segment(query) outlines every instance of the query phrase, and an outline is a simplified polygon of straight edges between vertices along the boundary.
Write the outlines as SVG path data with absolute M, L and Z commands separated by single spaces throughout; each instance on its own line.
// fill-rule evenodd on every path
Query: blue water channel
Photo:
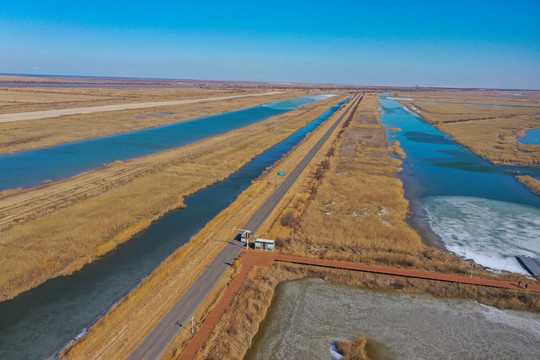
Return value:
M 513 177 L 518 174 L 540 177 L 540 168 L 512 167 L 494 165 L 465 148 L 440 131 L 407 110 L 397 101 L 381 96 L 382 113 L 381 122 L 395 131 L 388 131 L 390 141 L 398 140 L 406 155 L 400 177 L 405 184 L 406 196 L 410 200 L 414 216 L 412 220 L 414 225 L 427 239 L 435 242 L 442 241 L 442 245 L 451 252 L 497 271 L 525 272 L 514 259 L 518 255 L 528 256 L 540 261 L 540 198 Z
M 53 279 L 34 289 L 24 293 L 12 300 L 0 303 L 0 359 L 41 359 L 51 356 L 68 342 L 82 333 L 109 309 L 132 289 L 175 250 L 183 245 L 210 220 L 227 207 L 265 170 L 293 148 L 341 107 L 346 100 L 329 109 L 305 127 L 257 157 L 228 178 L 185 199 L 186 208 L 170 212 L 154 223 L 146 230 L 138 234 L 130 241 L 111 253 L 92 263 L 70 276 Z
M 51 147 L 19 152 L 12 154 L 0 155 L 0 191 L 20 187 L 25 188 L 39 185 L 46 180 L 57 181 L 84 172 L 97 169 L 118 160 L 123 161 L 156 153 L 162 151 L 182 146 L 256 123 L 332 96 L 333 95 L 313 95 L 274 103 L 174 124 L 72 143 L 64 144 Z
M 523 144 L 530 145 L 540 145 L 540 129 L 536 129 L 532 130 L 526 131 L 526 136 L 522 138 L 518 138 L 518 141 Z

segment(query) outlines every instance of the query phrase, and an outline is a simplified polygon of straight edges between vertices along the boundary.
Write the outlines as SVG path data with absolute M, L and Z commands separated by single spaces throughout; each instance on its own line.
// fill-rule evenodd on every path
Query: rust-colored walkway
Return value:
M 193 359 L 198 350 L 203 346 L 210 334 L 244 282 L 253 266 L 271 266 L 274 261 L 274 257 L 267 253 L 255 250 L 244 252 L 241 258 L 240 270 L 228 287 L 225 293 L 203 323 L 181 354 L 178 360 L 189 360 Z
M 514 282 L 486 279 L 481 278 L 456 275 L 452 275 L 441 273 L 406 269 L 373 265 L 369 265 L 331 260 L 325 260 L 293 256 L 279 255 L 275 255 L 275 261 L 287 262 L 292 263 L 318 266 L 344 269 L 391 275 L 442 281 L 492 287 L 514 289 L 518 289 L 518 284 Z M 528 290 L 540 292 L 540 285 L 528 284 Z M 525 290 L 523 283 L 521 289 Z
M 326 260 L 284 255 L 254 250 L 250 250 L 242 254 L 241 261 L 240 271 L 235 277 L 218 303 L 208 316 L 202 325 L 184 350 L 180 355 L 179 360 L 191 360 L 204 344 L 212 331 L 242 285 L 253 266 L 271 266 L 275 261 L 299 264 L 368 272 L 389 275 L 411 277 L 415 278 L 450 282 L 492 287 L 512 289 L 518 289 L 518 284 L 514 282 L 503 281 L 456 275 L 451 275 L 440 273 L 381 266 L 360 264 L 333 260 Z M 540 292 L 540 285 L 529 284 L 527 290 L 530 291 Z M 520 288 L 525 291 L 523 283 Z

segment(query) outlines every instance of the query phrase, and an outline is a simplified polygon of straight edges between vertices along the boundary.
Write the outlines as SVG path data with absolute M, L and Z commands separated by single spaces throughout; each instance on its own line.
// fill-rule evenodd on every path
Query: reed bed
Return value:
M 527 175 L 528 176 L 516 176 L 516 178 L 530 189 L 536 194 L 540 197 L 540 180 L 538 180 Z
M 286 196 L 284 200 L 260 230 L 261 237 L 277 239 L 278 251 L 288 254 L 397 266 L 460 274 L 470 274 L 471 267 L 462 260 L 443 251 L 423 244 L 418 234 L 407 225 L 408 203 L 404 198 L 402 184 L 393 175 L 399 171 L 400 161 L 390 157 L 384 136 L 384 129 L 377 124 L 376 97 L 366 96 L 354 118 L 332 137 Z M 279 263 L 270 268 L 255 268 L 195 359 L 238 359 L 244 357 L 271 303 L 275 287 L 281 282 L 310 277 L 316 277 L 341 284 L 378 290 L 425 294 L 441 297 L 472 299 L 501 308 L 540 312 L 540 295 L 528 292 L 498 289 L 409 278 L 405 278 L 334 269 Z M 475 265 L 474 275 L 492 278 L 502 277 L 487 272 Z M 504 274 L 504 278 L 524 281 L 525 277 Z
M 214 100 L 189 104 L 138 109 L 114 111 L 64 116 L 53 118 L 0 123 L 0 154 L 9 153 L 74 142 L 176 123 L 227 112 L 234 111 L 306 95 L 296 91 L 290 91 L 277 94 L 224 100 Z M 190 92 L 180 91 L 174 100 L 186 100 L 193 99 L 196 93 L 200 99 L 212 97 L 255 94 L 257 90 L 250 93 L 238 93 L 232 90 L 228 92 L 210 90 L 206 92 L 200 91 Z M 108 103 L 119 103 L 142 102 L 156 100 L 154 96 L 140 96 L 131 98 L 115 98 Z M 78 107 L 82 105 L 75 103 L 72 107 Z M 166 97 L 156 101 L 166 101 Z
M 292 170 L 331 125 L 331 120 L 315 131 L 293 151 L 272 167 L 273 170 L 264 174 L 236 199 L 234 203 L 213 219 L 185 245 L 176 251 L 136 288 L 92 327 L 84 337 L 80 339 L 61 354 L 60 359 L 102 359 L 127 358 L 135 348 L 152 329 L 159 320 L 175 303 L 237 232 L 233 228 L 238 228 L 245 224 L 275 189 L 275 169 L 279 169 L 288 172 Z M 205 317 L 211 310 L 212 306 L 224 287 L 214 289 L 211 296 L 195 315 L 196 327 L 200 326 Z M 164 355 L 163 359 L 173 359 L 183 349 L 190 337 L 184 330 L 175 340 Z M 339 98 L 330 101 L 339 102 Z
M 279 142 L 323 113 L 330 106 L 339 101 L 339 97 L 325 100 L 251 126 L 181 148 L 143 158 L 116 164 L 100 170 L 90 172 L 69 180 L 19 194 L 0 199 L 0 209 L 11 217 L 14 211 L 23 211 L 22 217 L 12 216 L 14 224 L 1 232 L 0 253 L 0 300 L 6 300 L 51 278 L 70 274 L 126 241 L 167 212 L 182 206 L 184 197 L 223 179 L 269 147 Z M 61 195 L 74 193 L 72 197 L 58 197 L 58 201 L 35 207 L 44 199 L 49 200 L 52 193 Z M 21 210 L 20 204 L 23 197 L 29 205 Z
M 497 165 L 535 167 L 540 166 L 540 146 L 521 144 L 517 138 L 525 136 L 525 131 L 540 128 L 540 109 L 518 108 L 506 108 L 458 105 L 452 104 L 426 104 L 405 100 L 398 100 L 403 104 L 423 118 L 423 119 L 451 137 L 456 141 L 476 154 L 485 158 Z M 486 94 L 483 98 L 485 103 L 490 103 L 484 98 L 489 98 Z
M 516 91 L 521 95 L 511 95 L 517 92 L 499 91 L 478 91 L 464 90 L 460 91 L 450 90 L 433 90 L 424 90 L 420 91 L 392 93 L 391 95 L 402 98 L 412 98 L 416 101 L 441 102 L 446 103 L 458 103 L 481 104 L 501 105 L 522 106 L 540 106 L 540 91 Z

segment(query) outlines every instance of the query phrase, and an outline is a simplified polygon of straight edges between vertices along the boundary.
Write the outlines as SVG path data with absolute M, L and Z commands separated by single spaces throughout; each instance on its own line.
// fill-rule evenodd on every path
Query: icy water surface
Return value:
M 400 130 L 389 132 L 389 141 L 398 140 L 407 155 L 403 165 L 403 171 L 399 176 L 404 181 L 407 197 L 411 202 L 411 207 L 414 213 L 413 223 L 426 237 L 434 233 L 438 240 L 450 251 L 496 271 L 506 270 L 525 273 L 514 257 L 518 255 L 528 255 L 540 263 L 540 198 L 515 179 L 516 171 L 523 175 L 540 176 L 540 168 L 507 167 L 497 166 L 471 152 L 458 144 L 445 134 L 433 127 L 392 99 L 381 97 L 382 111 L 381 122 L 388 127 Z
M 540 352 L 540 314 L 501 310 L 471 301 L 437 299 L 429 296 L 400 294 L 345 287 L 328 283 L 318 279 L 306 279 L 279 284 L 270 310 L 254 340 L 252 347 L 246 356 L 246 360 L 277 360 L 294 359 L 327 360 L 332 359 L 332 343 L 339 340 L 349 340 L 365 334 L 374 345 L 381 359 L 433 359 L 537 359 Z

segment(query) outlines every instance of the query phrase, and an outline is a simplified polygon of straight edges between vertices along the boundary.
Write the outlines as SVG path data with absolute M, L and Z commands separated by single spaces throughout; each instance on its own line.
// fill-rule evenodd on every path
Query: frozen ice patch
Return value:
M 407 98 L 393 97 L 388 97 L 389 99 L 396 100 L 412 101 L 415 99 L 411 98 Z
M 423 203 L 427 218 L 432 230 L 440 236 L 448 251 L 467 259 L 472 259 L 477 263 L 487 268 L 498 271 L 504 270 L 524 274 L 528 274 L 518 263 L 514 256 L 523 255 L 540 261 L 540 209 L 523 205 L 479 198 L 469 197 L 431 197 L 425 199 Z
M 339 353 L 337 349 L 337 342 L 335 342 L 331 344 L 330 351 L 332 360 L 342 360 L 344 356 Z

